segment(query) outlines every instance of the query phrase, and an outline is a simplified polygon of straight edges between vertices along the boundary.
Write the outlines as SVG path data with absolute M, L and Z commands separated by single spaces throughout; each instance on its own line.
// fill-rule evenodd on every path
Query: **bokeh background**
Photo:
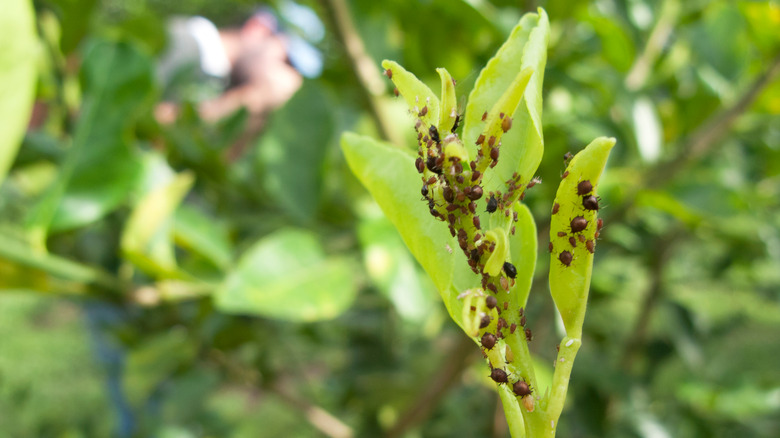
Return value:
M 437 89 L 435 67 L 446 67 L 457 80 L 462 105 L 479 72 L 523 14 L 544 6 L 550 17 L 551 34 L 544 88 L 545 156 L 538 172 L 544 181 L 526 196 L 540 230 L 540 257 L 527 314 L 540 367 L 551 367 L 560 333 L 547 287 L 546 226 L 565 151 L 576 152 L 598 135 L 618 138 L 600 191 L 605 225 L 598 247 L 583 341 L 558 433 L 563 437 L 780 437 L 780 19 L 780 5 L 767 1 L 600 0 L 596 1 L 341 0 L 256 2 L 245 0 L 37 0 L 33 2 L 35 37 L 23 52 L 0 52 L 0 98 L 28 85 L 35 88 L 35 107 L 18 151 L 10 138 L 0 150 L 10 166 L 0 192 L 0 437 L 478 437 L 508 437 L 501 407 L 477 349 L 448 318 L 438 295 L 393 228 L 347 168 L 338 146 L 341 133 L 350 129 L 413 148 L 411 119 L 378 68 L 381 59 L 393 58 Z M 173 123 L 159 123 L 152 114 L 166 93 L 153 71 L 166 46 L 166 22 L 176 15 L 203 15 L 221 27 L 238 26 L 261 6 L 277 16 L 282 31 L 318 50 L 321 66 L 284 106 L 266 115 L 259 129 L 245 109 L 215 122 L 202 121 L 195 107 L 204 90 L 189 82 L 179 88 L 180 113 Z M 5 13 L 23 22 L 26 0 L 4 0 Z M 0 39 L 19 43 L 23 36 L 4 26 Z M 3 101 L 6 114 L 29 104 Z M 16 129 L 0 119 L 0 137 Z

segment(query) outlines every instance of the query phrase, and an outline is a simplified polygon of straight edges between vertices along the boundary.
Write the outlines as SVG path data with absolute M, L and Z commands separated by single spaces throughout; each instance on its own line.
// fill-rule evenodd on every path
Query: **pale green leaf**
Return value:
M 422 184 L 415 168 L 413 156 L 403 151 L 381 143 L 371 138 L 350 133 L 345 133 L 342 138 L 342 149 L 352 171 L 372 195 L 388 218 L 399 231 L 404 242 L 432 279 L 439 291 L 448 291 L 452 281 L 453 265 L 453 257 L 451 251 L 458 248 L 456 241 L 449 234 L 446 225 L 432 218 L 425 202 L 421 200 L 420 189 Z
M 597 219 L 597 211 L 587 210 L 583 207 L 582 196 L 578 194 L 578 183 L 589 180 L 594 189 L 588 194 L 596 196 L 598 183 L 610 152 L 615 143 L 615 138 L 599 137 L 592 142 L 572 159 L 567 169 L 568 174 L 559 185 L 555 200 L 558 210 L 551 218 L 550 237 L 553 248 L 550 265 L 549 278 L 551 294 L 562 317 L 567 334 L 571 338 L 580 338 L 588 296 L 593 260 L 593 255 L 587 248 L 588 242 L 596 243 Z M 577 217 L 581 217 L 587 220 L 587 226 L 580 232 L 573 232 L 571 226 L 572 220 Z M 571 254 L 572 259 L 568 267 L 559 259 L 564 252 Z M 586 242 L 578 240 L 582 235 Z
M 0 133 L 0 183 L 1 185 L 15 157 L 27 126 L 35 96 L 35 88 L 37 75 L 36 56 L 38 49 L 33 7 L 31 1 L 23 0 L 5 0 L 0 6 L 0 59 Z

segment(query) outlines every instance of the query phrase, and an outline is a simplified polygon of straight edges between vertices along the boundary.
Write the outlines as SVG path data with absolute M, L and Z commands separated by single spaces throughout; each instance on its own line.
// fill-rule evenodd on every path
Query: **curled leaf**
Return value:
M 389 60 L 382 61 L 383 68 L 390 72 L 389 76 L 404 99 L 411 110 L 428 125 L 436 125 L 439 120 L 439 100 L 427 85 L 426 85 L 413 74 L 409 72 L 397 63 Z
M 442 84 L 441 99 L 441 107 L 438 126 L 439 131 L 443 132 L 447 132 L 451 131 L 458 116 L 455 89 L 452 77 L 446 69 L 442 68 L 437 68 Z
M 501 157 L 496 167 L 486 174 L 483 187 L 485 191 L 504 190 L 504 183 L 516 171 L 522 176 L 521 181 L 526 183 L 531 179 L 539 164 L 543 153 L 543 141 L 541 121 L 542 109 L 542 89 L 546 59 L 546 52 L 550 31 L 548 18 L 544 10 L 540 9 L 538 14 L 527 14 L 523 16 L 504 44 L 481 72 L 469 97 L 464 119 L 463 140 L 466 145 L 473 145 L 486 128 L 485 123 L 490 119 L 481 120 L 485 112 L 493 112 L 494 105 L 503 99 L 506 92 L 512 88 L 512 84 L 521 85 L 523 70 L 530 68 L 532 73 L 522 93 L 523 98 L 514 110 L 498 111 L 499 120 L 503 123 L 499 113 L 505 112 L 505 117 L 511 118 L 511 128 L 502 135 Z M 507 108 L 512 99 L 506 97 Z M 475 149 L 469 151 L 477 154 Z

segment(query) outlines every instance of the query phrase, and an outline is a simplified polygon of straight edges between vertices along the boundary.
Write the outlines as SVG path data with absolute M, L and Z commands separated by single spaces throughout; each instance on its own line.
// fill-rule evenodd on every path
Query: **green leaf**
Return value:
M 0 172 L 0 183 L 1 185 L 16 155 L 27 126 L 35 96 L 35 88 L 37 76 L 36 54 L 38 53 L 38 46 L 32 2 L 24 0 L 4 1 L 0 9 L 0 26 L 3 30 L 0 34 L 0 102 Z
M 236 267 L 216 293 L 216 306 L 224 312 L 241 314 L 258 315 L 289 321 L 308 322 L 335 318 L 345 311 L 353 302 L 357 292 L 354 280 L 354 264 L 346 258 L 326 256 L 315 234 L 301 229 L 283 229 L 259 241 L 242 256 Z
M 590 241 L 595 248 L 597 225 L 597 211 L 587 210 L 583 207 L 582 196 L 578 194 L 578 186 L 581 182 L 589 181 L 594 189 L 587 193 L 596 196 L 599 180 L 610 152 L 615 143 L 615 138 L 600 137 L 596 139 L 572 159 L 567 169 L 568 174 L 559 185 L 555 200 L 557 212 L 552 215 L 550 233 L 553 249 L 551 256 L 549 279 L 551 294 L 562 317 L 568 338 L 580 338 L 588 296 L 593 260 L 593 254 L 586 247 Z M 584 230 L 574 233 L 572 229 L 572 220 L 578 216 L 588 221 Z M 568 267 L 561 259 L 562 255 L 570 254 L 572 258 Z M 578 240 L 581 235 L 587 242 Z M 573 239 L 574 245 L 569 241 Z
M 627 32 L 618 24 L 616 20 L 605 17 L 590 16 L 589 19 L 602 44 L 602 56 L 616 69 L 621 72 L 627 72 L 631 67 L 634 61 L 636 50 L 632 41 Z
M 326 96 L 314 82 L 305 82 L 305 84 L 284 107 L 274 114 L 268 130 L 262 137 L 258 145 L 258 159 L 263 171 L 258 172 L 268 193 L 273 197 L 276 203 L 294 218 L 301 222 L 309 222 L 313 220 L 319 203 L 322 186 L 322 175 L 323 163 L 333 131 L 333 114 Z
M 502 135 L 501 157 L 496 167 L 490 172 L 485 174 L 484 185 L 485 192 L 496 190 L 504 190 L 504 182 L 510 178 L 514 172 L 519 172 L 523 183 L 530 181 L 540 162 L 543 154 L 543 140 L 541 119 L 542 113 L 542 89 L 546 59 L 546 51 L 549 38 L 549 23 L 546 13 L 541 8 L 538 14 L 527 14 L 523 16 L 507 40 L 481 72 L 469 97 L 464 120 L 463 143 L 471 146 L 486 129 L 482 117 L 485 112 L 491 112 L 497 102 L 513 102 L 514 98 L 504 97 L 508 90 L 519 89 L 519 77 L 525 69 L 530 68 L 533 72 L 524 90 L 523 99 L 514 113 L 507 113 L 504 117 L 512 117 L 512 128 Z M 499 117 L 499 114 L 490 113 L 490 117 Z
M 146 272 L 162 277 L 179 278 L 181 274 L 177 273 L 177 266 L 173 251 L 173 244 L 171 236 L 172 215 L 194 183 L 194 176 L 188 172 L 183 172 L 177 176 L 169 183 L 152 191 L 143 198 L 132 212 L 123 231 L 120 245 L 123 255 Z
M 454 256 L 449 252 L 454 248 L 458 248 L 456 241 L 450 235 L 445 225 L 433 219 L 425 203 L 420 200 L 420 178 L 415 169 L 414 158 L 411 154 L 377 141 L 369 137 L 346 133 L 342 137 L 342 149 L 352 171 L 372 195 L 387 217 L 399 231 L 404 242 L 432 279 L 440 292 L 449 290 L 452 281 Z
M 459 249 L 457 242 L 449 233 L 445 225 L 432 218 L 425 202 L 421 201 L 419 193 L 421 184 L 414 166 L 414 157 L 409 153 L 377 141 L 371 138 L 346 132 L 342 137 L 342 149 L 352 171 L 371 194 L 385 214 L 400 233 L 404 242 L 414 256 L 431 278 L 439 292 L 452 319 L 462 327 L 462 311 L 463 302 L 457 298 L 461 292 L 478 284 L 478 278 L 466 268 L 454 270 L 455 266 L 468 267 L 464 254 Z
M 94 43 L 87 49 L 82 69 L 82 79 L 85 97 L 71 146 L 59 176 L 29 218 L 27 227 L 41 240 L 49 229 L 58 230 L 72 229 L 99 219 L 125 201 L 136 186 L 142 170 L 140 156 L 131 146 L 131 129 L 145 104 L 151 103 L 153 77 L 152 72 L 152 60 L 130 45 L 103 41 Z
M 408 320 L 421 323 L 427 319 L 433 303 L 433 296 L 426 290 L 423 275 L 391 222 L 375 208 L 377 212 L 361 220 L 358 226 L 358 235 L 361 243 L 366 270 L 382 294 L 386 296 L 393 304 L 400 316 Z

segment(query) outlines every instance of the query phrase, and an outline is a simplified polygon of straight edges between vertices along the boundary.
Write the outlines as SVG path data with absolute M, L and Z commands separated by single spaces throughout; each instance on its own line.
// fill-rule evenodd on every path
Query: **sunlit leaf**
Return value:
M 416 172 L 412 155 L 379 142 L 371 138 L 346 132 L 342 138 L 342 148 L 352 171 L 369 191 L 382 209 L 385 214 L 398 230 L 407 246 L 433 280 L 439 291 L 447 291 L 452 281 L 453 265 L 452 248 L 458 248 L 457 244 L 443 224 L 433 219 L 425 203 L 420 200 L 420 184 L 419 176 Z

